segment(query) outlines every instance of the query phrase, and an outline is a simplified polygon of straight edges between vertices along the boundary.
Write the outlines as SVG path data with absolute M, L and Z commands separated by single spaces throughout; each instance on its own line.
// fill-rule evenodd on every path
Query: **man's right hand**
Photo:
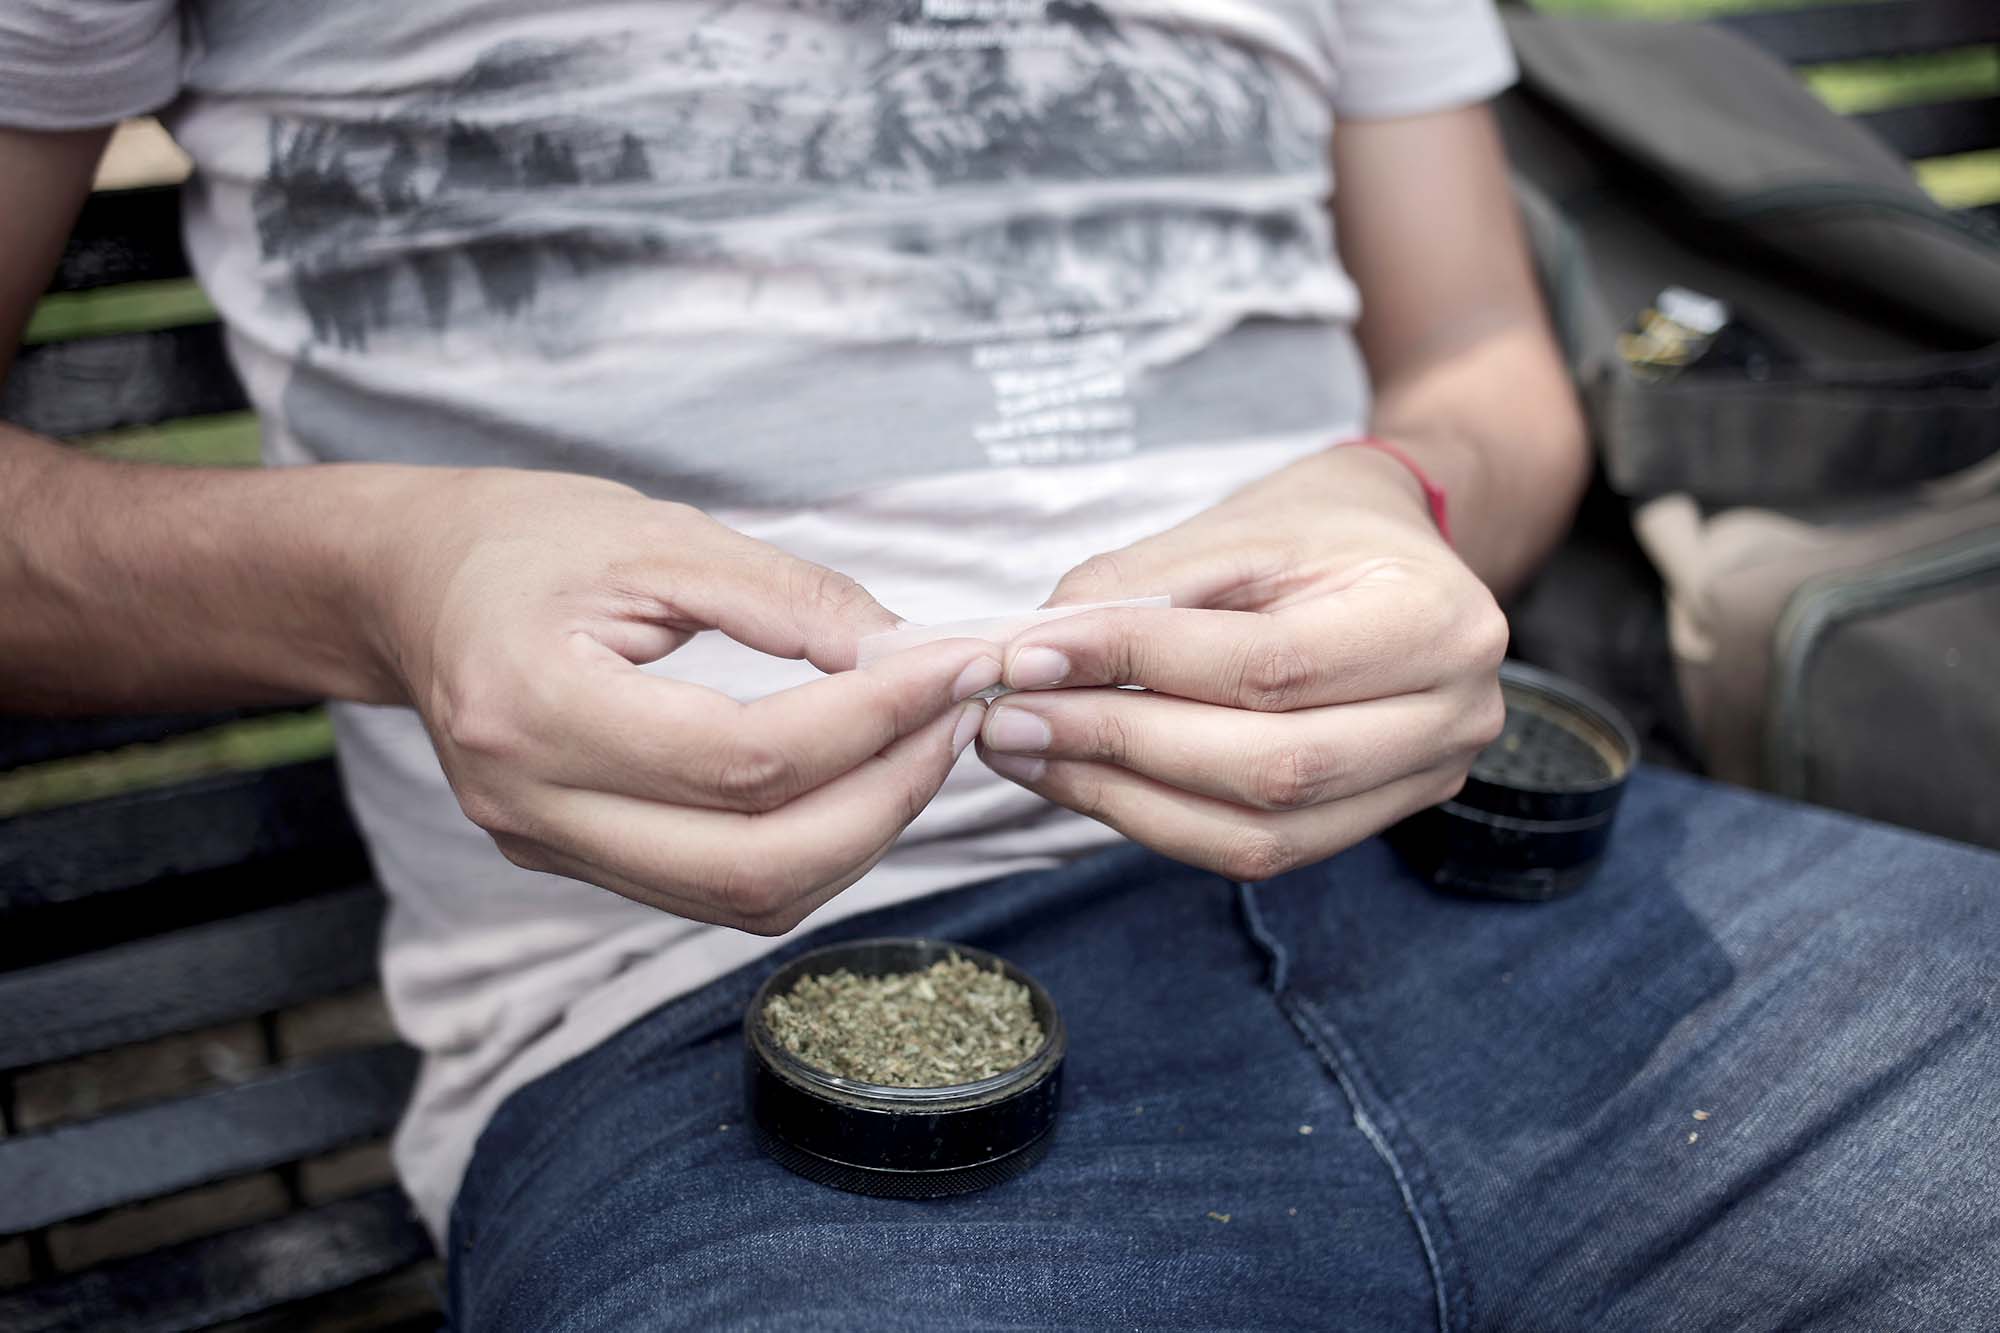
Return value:
M 855 641 L 899 622 L 852 580 L 744 536 L 683 505 L 654 501 L 616 483 L 556 474 L 481 469 L 430 472 L 380 517 L 391 535 L 369 573 L 380 630 L 376 649 L 424 720 L 461 806 L 515 864 L 585 880 L 680 916 L 764 934 L 783 933 L 864 873 L 933 796 L 978 728 L 983 706 L 968 700 L 999 680 L 997 649 L 977 640 L 948 640 L 853 671 Z M 749 703 L 638 670 L 707 628 L 777 657 L 805 658 L 834 675 Z

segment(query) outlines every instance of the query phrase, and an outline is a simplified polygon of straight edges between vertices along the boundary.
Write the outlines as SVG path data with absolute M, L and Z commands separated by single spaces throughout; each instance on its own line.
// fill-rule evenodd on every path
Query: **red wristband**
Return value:
M 1357 436 L 1340 443 L 1371 448 L 1387 455 L 1402 465 L 1418 483 L 1428 503 L 1432 516 L 1441 535 L 1449 545 L 1452 541 L 1448 515 L 1447 497 L 1445 491 L 1435 483 L 1418 463 L 1400 447 L 1374 436 Z

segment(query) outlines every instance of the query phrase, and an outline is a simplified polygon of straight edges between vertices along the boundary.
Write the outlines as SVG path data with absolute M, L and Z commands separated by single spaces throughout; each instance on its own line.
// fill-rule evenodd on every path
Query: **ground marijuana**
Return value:
M 1016 1067 L 1042 1046 L 1043 1033 L 1025 985 L 954 954 L 924 970 L 864 977 L 845 970 L 802 978 L 786 993 L 767 1000 L 763 1018 L 775 1039 L 806 1064 L 842 1077 L 886 1086 L 931 1087 L 968 1083 Z

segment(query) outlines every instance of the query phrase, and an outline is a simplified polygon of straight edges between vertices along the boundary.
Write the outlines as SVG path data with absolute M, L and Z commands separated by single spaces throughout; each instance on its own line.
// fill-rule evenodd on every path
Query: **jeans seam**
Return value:
M 1356 1126 L 1383 1159 L 1394 1178 L 1413 1226 L 1417 1231 L 1434 1281 L 1440 1333 L 1456 1333 L 1476 1327 L 1471 1292 L 1460 1262 L 1458 1239 L 1420 1149 L 1378 1092 L 1358 1051 L 1342 1037 L 1337 1026 L 1313 1003 L 1294 992 L 1278 997 L 1288 1017 L 1326 1064 L 1350 1102 Z
M 1236 882 L 1237 901 L 1246 929 L 1253 939 L 1265 952 L 1269 962 L 1267 984 L 1273 995 L 1282 995 L 1289 987 L 1289 955 L 1267 926 L 1255 901 L 1253 884 L 1243 882 Z
M 1265 922 L 1255 900 L 1255 885 L 1245 882 L 1236 883 L 1238 906 L 1247 932 L 1269 958 L 1268 985 L 1281 1012 L 1328 1069 L 1349 1104 L 1354 1124 L 1389 1171 L 1420 1244 L 1431 1281 L 1440 1333 L 1473 1327 L 1471 1296 L 1457 1260 L 1457 1238 L 1414 1143 L 1404 1150 L 1413 1160 L 1407 1166 L 1390 1137 L 1407 1140 L 1407 1135 L 1378 1095 L 1358 1053 L 1341 1037 L 1336 1027 L 1307 1000 L 1289 988 L 1289 955 Z M 1370 1114 L 1370 1102 L 1378 1104 L 1378 1114 Z M 1428 1212 L 1437 1214 L 1435 1233 Z

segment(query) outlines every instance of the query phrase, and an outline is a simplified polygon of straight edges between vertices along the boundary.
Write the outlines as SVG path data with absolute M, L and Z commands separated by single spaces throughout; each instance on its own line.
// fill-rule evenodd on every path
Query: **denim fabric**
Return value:
M 1595 884 L 1570 900 L 1535 906 L 1461 900 L 1427 891 L 1377 842 L 1271 883 L 1242 886 L 1125 847 L 1054 872 L 992 882 L 841 923 L 662 1009 L 512 1097 L 485 1132 L 454 1212 L 450 1275 L 453 1323 L 463 1331 L 631 1328 L 1852 1329 L 1983 1328 L 2000 1322 L 2000 1043 L 1989 1013 L 2000 996 L 2000 857 L 1659 772 L 1636 776 L 1610 857 Z M 924 1204 L 859 1198 L 810 1185 L 760 1157 L 742 1123 L 740 1017 L 754 986 L 780 959 L 822 942 L 882 933 L 942 935 L 998 951 L 1041 978 L 1071 1027 L 1065 1107 L 1049 1157 L 1021 1178 L 978 1195 Z

